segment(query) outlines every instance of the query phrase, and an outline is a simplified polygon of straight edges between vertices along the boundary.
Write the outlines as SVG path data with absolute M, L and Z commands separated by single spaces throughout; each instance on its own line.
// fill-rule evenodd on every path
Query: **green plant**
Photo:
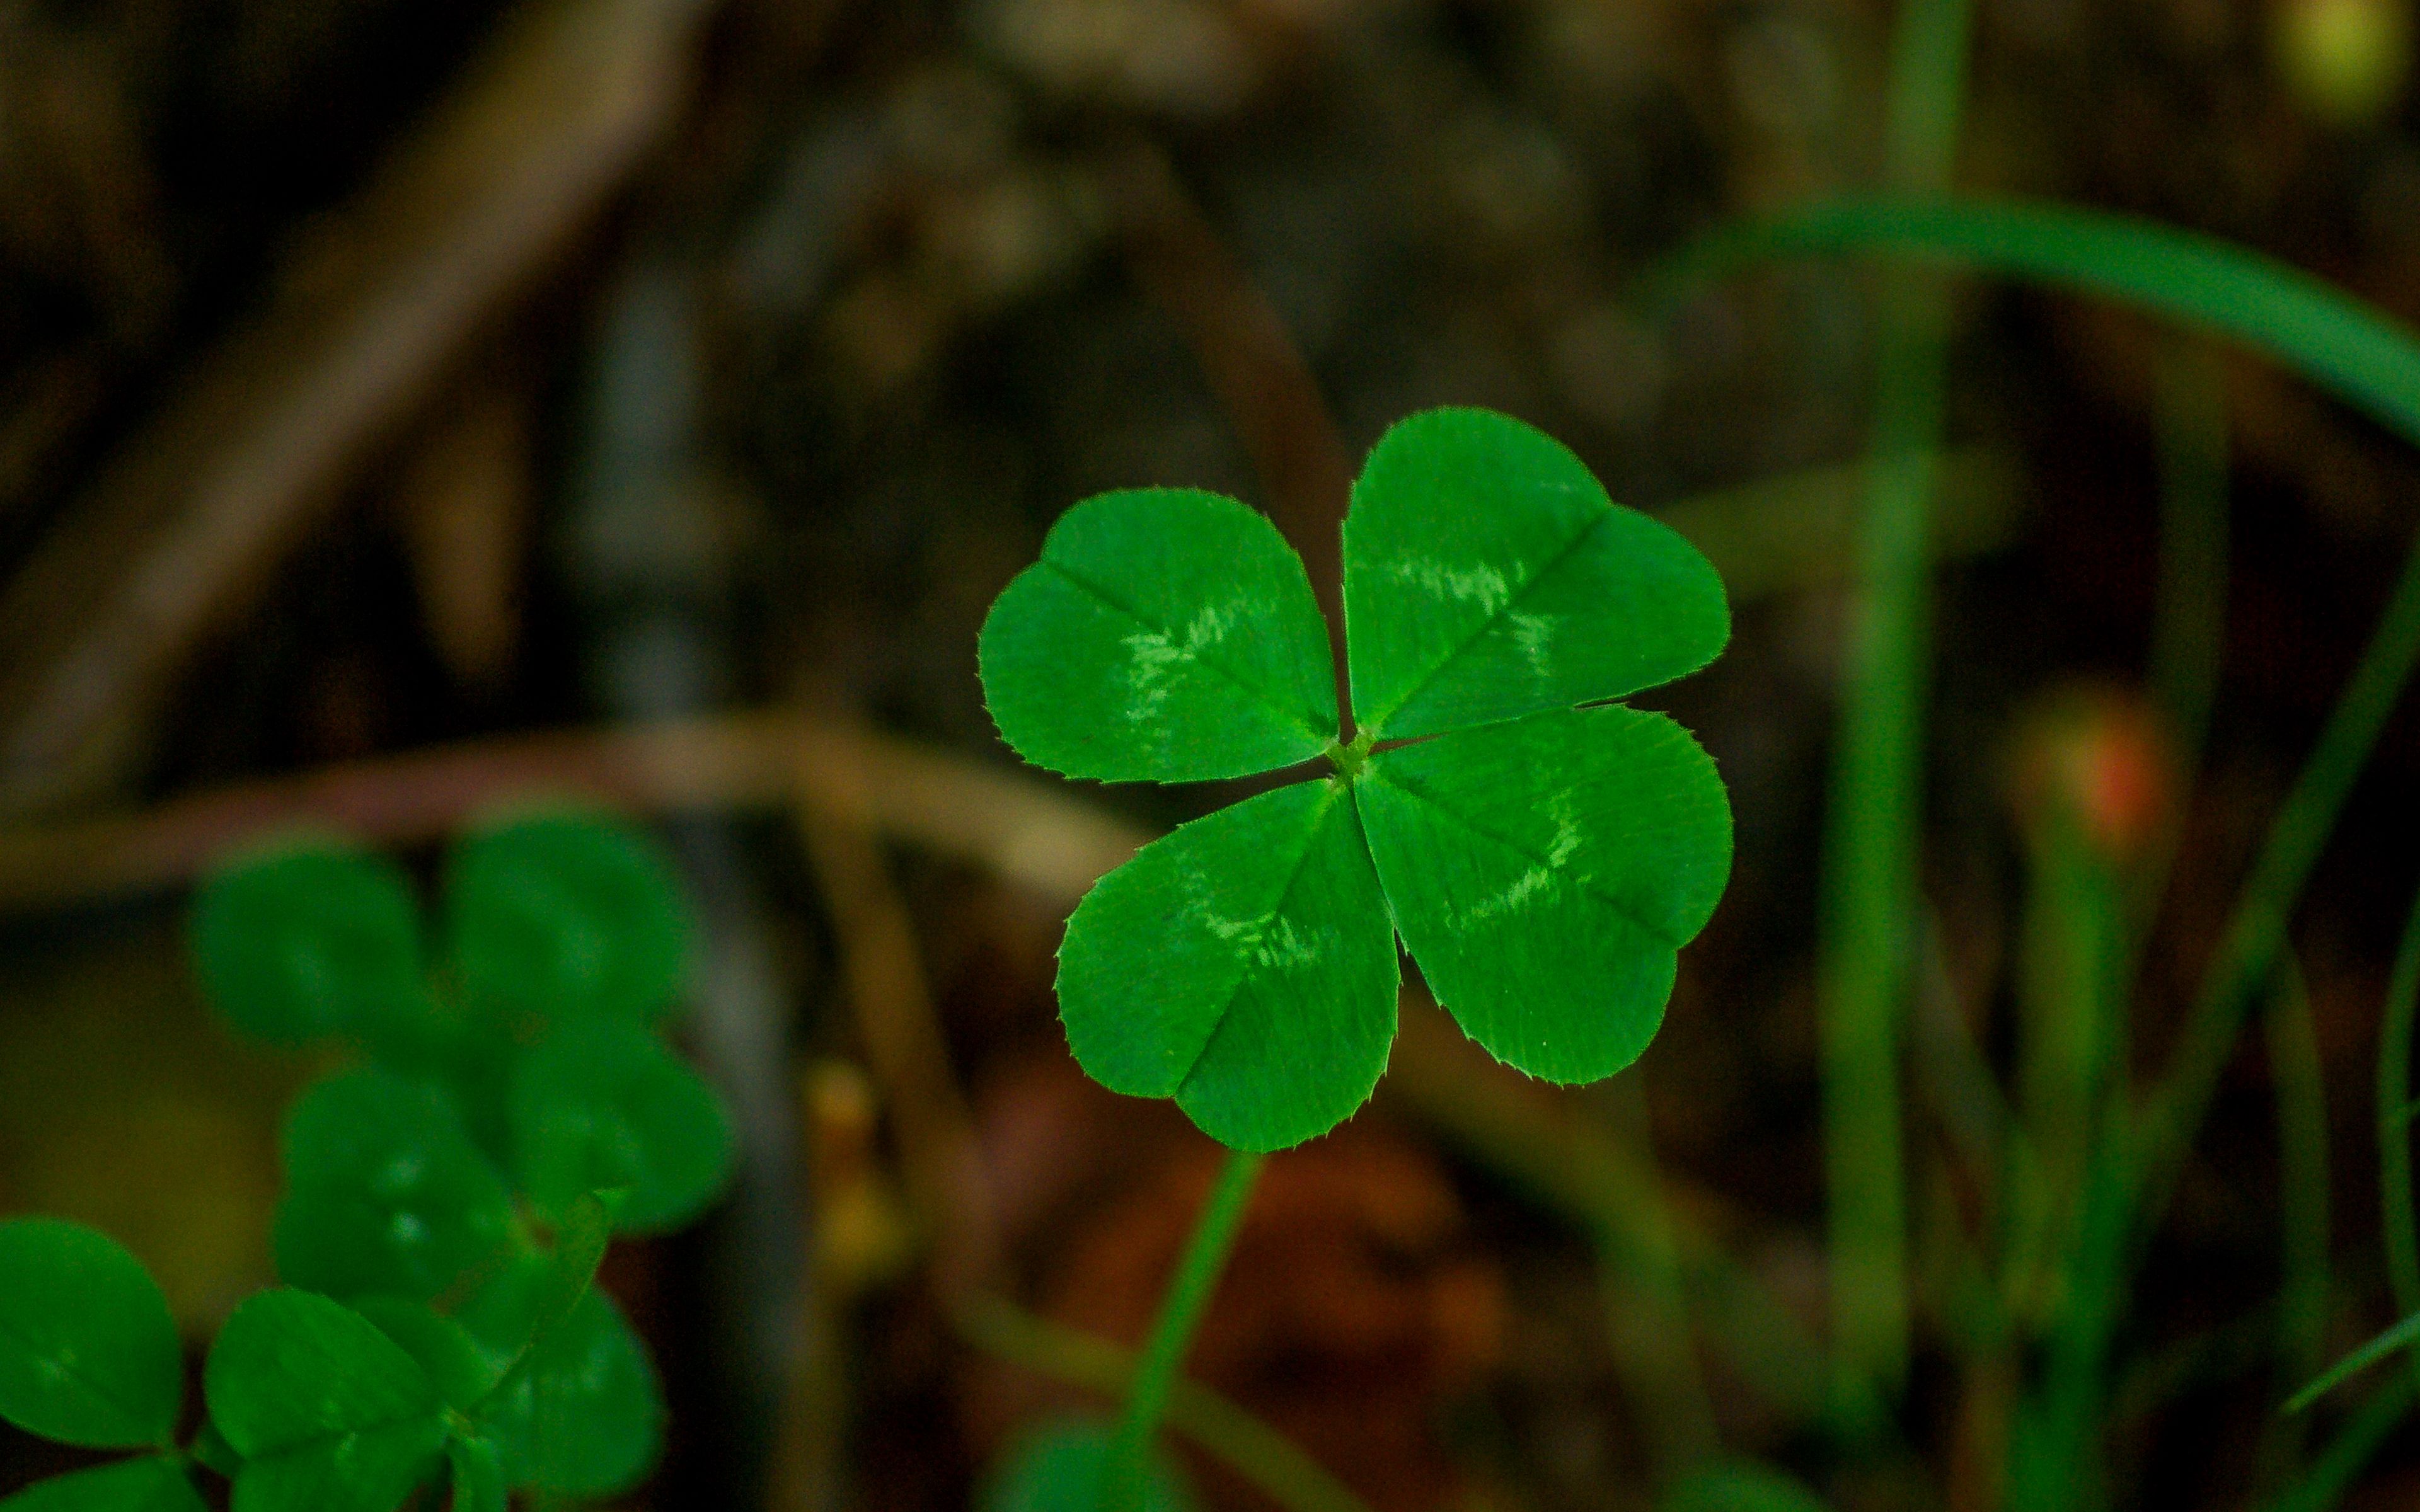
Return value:
M 1144 1348 L 1121 1427 L 1097 1473 L 1121 1505 L 1142 1495 L 1142 1451 L 1247 1198 L 1261 1156 L 1327 1132 L 1365 1102 L 1385 1068 L 1396 1026 L 1399 937 L 1463 1029 L 1501 1060 L 1555 1083 L 1600 1080 L 1634 1061 L 1660 1026 L 1681 948 L 1705 925 L 1729 877 L 1729 802 L 1712 762 L 1672 719 L 1611 702 L 1702 668 L 1728 640 L 1729 610 L 1719 578 L 1694 548 L 1659 523 L 1616 505 L 1573 454 L 1533 428 L 1489 411 L 1440 409 L 1402 421 L 1377 443 L 1354 487 L 1342 554 L 1352 730 L 1338 697 L 1323 620 L 1302 563 L 1266 518 L 1230 498 L 1172 488 L 1106 493 L 1073 507 L 994 606 L 980 638 L 981 680 L 1001 734 L 1028 761 L 1075 778 L 1176 782 L 1254 776 L 1325 758 L 1330 768 L 1182 825 L 1095 885 L 1070 919 L 1057 974 L 1062 1018 L 1078 1064 L 1112 1091 L 1173 1099 L 1203 1132 L 1234 1150 Z
M 593 1278 L 613 1234 L 666 1230 L 697 1216 L 727 1179 L 733 1144 L 718 1098 L 658 1037 L 680 990 L 690 926 L 668 869 L 636 833 L 584 815 L 543 812 L 483 828 L 457 845 L 446 872 L 442 949 L 427 962 L 408 879 L 394 865 L 330 840 L 290 841 L 236 860 L 204 887 L 193 921 L 195 964 L 209 998 L 240 1030 L 282 1045 L 338 1041 L 360 1058 L 309 1086 L 288 1112 L 280 1144 L 287 1179 L 271 1242 L 281 1285 L 237 1306 L 210 1348 L 203 1376 L 206 1420 L 179 1445 L 183 1374 L 178 1335 L 158 1288 L 130 1255 L 89 1228 L 40 1217 L 0 1223 L 0 1418 L 70 1444 L 148 1451 L 137 1458 L 46 1481 L 0 1504 L 11 1512 L 181 1512 L 203 1505 L 189 1473 L 197 1465 L 228 1478 L 237 1512 L 387 1512 L 448 1476 L 457 1508 L 499 1512 L 514 1487 L 559 1499 L 613 1495 L 646 1473 L 660 1439 L 661 1394 L 644 1343 Z
M 1978 1255 L 1955 1233 L 1944 1242 L 1965 1272 L 1943 1305 L 1970 1381 L 1970 1411 L 2000 1442 L 2001 1493 L 2012 1508 L 2096 1506 L 2113 1495 L 2107 1439 L 2129 1367 L 2120 1349 L 2128 1289 L 2255 1002 L 2275 988 L 2271 1028 L 2285 1175 L 2284 1276 L 2273 1333 L 2281 1371 L 2306 1378 L 2326 1322 L 2324 1109 L 2287 934 L 2292 910 L 2359 773 L 2420 659 L 2420 548 L 2413 548 L 2369 644 L 2260 846 L 2162 1072 L 2138 1086 L 2128 1063 L 2125 1011 L 2144 924 L 2166 877 L 2173 832 L 2118 874 L 2101 874 L 2062 842 L 2033 845 L 2041 941 L 2071 980 L 2028 1002 L 2026 1035 L 2092 1045 L 2095 1060 L 2066 1067 L 2065 1103 L 2092 1107 L 2085 1127 L 2036 1099 L 2022 1127 L 2002 1110 L 1981 1120 L 2003 1133 L 1980 1174 L 2009 1188 L 1996 1256 Z M 1950 262 L 2109 298 L 2198 326 L 2271 355 L 2413 442 L 2420 442 L 2420 342 L 2388 316 L 2302 272 L 2204 236 L 2071 207 L 1902 197 L 1825 203 L 1720 228 L 1682 251 L 1648 285 L 1653 290 L 1776 255 L 1854 253 Z M 2196 422 L 2178 394 L 2171 454 L 2180 492 L 2167 512 L 2155 670 L 2179 735 L 2195 748 L 2206 724 L 2224 608 L 2224 544 L 2185 535 L 2224 526 L 2224 412 Z M 2401 1371 L 2352 1412 L 2319 1451 L 2304 1457 L 2288 1434 L 2263 1446 L 2273 1507 L 2331 1505 L 2413 1402 L 2413 1374 Z M 2413 949 L 2408 940 L 2392 997 L 2379 1073 L 2381 1172 L 2390 1262 L 2399 1310 L 2412 1311 L 2408 1072 Z M 1835 1213 L 1896 1221 L 1900 1195 L 1843 1188 L 1900 1178 L 1882 1161 L 1834 1164 Z M 2304 1402 L 2420 1335 L 2399 1325 L 2304 1392 Z M 1835 798 L 1906 809 L 1916 798 L 1914 771 Z M 1828 1089 L 1833 1103 L 1897 1095 L 1895 1072 Z M 1826 890 L 1869 897 L 1882 883 L 1836 867 Z M 1978 1050 L 1965 1084 L 1996 1091 Z M 1916 708 L 1913 686 L 1882 689 L 1903 712 Z M 1866 1361 L 1838 1359 L 1836 1384 L 1873 1367 Z M 1900 655 L 1900 678 L 1915 679 L 1916 663 Z M 1959 0 L 1916 0 L 1947 14 Z M 2054 1122 L 2068 1149 L 2042 1137 Z

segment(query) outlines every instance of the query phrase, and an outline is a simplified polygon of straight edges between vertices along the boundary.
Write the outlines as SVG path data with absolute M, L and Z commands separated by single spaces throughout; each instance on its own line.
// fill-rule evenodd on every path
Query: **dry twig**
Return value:
M 261 320 L 203 363 L 178 399 L 130 440 L 96 486 L 0 597 L 0 808 L 23 812 L 105 788 L 130 763 L 167 681 L 202 637 L 229 618 L 334 499 L 348 471 L 403 420 L 479 327 L 597 210 L 675 115 L 698 0 L 559 0 L 513 24 L 434 119 L 287 269 Z

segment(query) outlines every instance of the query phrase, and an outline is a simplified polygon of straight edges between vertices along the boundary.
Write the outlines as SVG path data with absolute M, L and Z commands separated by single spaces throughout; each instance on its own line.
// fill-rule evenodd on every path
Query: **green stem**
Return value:
M 2285 942 L 2288 918 L 2349 795 L 2420 657 L 2420 543 L 2415 543 L 2380 625 L 2272 827 L 2203 980 L 2166 1080 L 2148 1102 L 2138 1124 L 2137 1180 L 2146 1187 L 2160 1187 L 2196 1133 L 2233 1051 L 2249 1001 L 2274 967 Z
M 1187 1351 L 1228 1256 L 1264 1156 L 1249 1151 L 1232 1151 L 1218 1178 L 1162 1303 L 1161 1309 L 1140 1355 L 1112 1444 L 1108 1475 L 1109 1507 L 1114 1512 L 1140 1507 L 1144 1459 Z
M 1714 1458 L 1720 1445 L 1711 1397 L 1698 1358 L 1694 1326 L 1668 1200 L 1657 1179 L 1648 1110 L 1638 1071 L 1606 1088 L 1606 1102 L 1626 1140 L 1636 1151 L 1648 1184 L 1638 1205 L 1637 1221 L 1626 1236 L 1601 1234 L 1596 1241 L 1597 1263 L 1612 1356 L 1651 1444 L 1659 1481 L 1670 1486 Z
M 2044 1465 L 2071 1467 L 2098 1416 L 2098 1374 L 2104 1368 L 2133 1256 L 2164 1210 L 2175 1172 L 2206 1114 L 2234 1047 L 2249 1000 L 2273 971 L 2285 943 L 2287 918 L 2356 779 L 2420 656 L 2420 543 L 2416 543 L 2380 625 L 2272 827 L 2201 984 L 2167 1078 L 2126 1126 L 2114 1131 L 2090 1180 L 2068 1306 L 2047 1349 L 2047 1395 L 2057 1405 L 2047 1413 Z M 2059 1504 L 2011 1492 L 2010 1505 Z M 2054 1498 L 2064 1495 L 2054 1473 L 2042 1489 Z
M 2155 411 L 2159 455 L 2160 517 L 2158 569 L 2148 678 L 2170 739 L 2177 786 L 2129 887 L 2129 956 L 2136 959 L 2170 878 L 2191 792 L 2202 765 L 2224 647 L 2228 578 L 2228 420 L 2223 377 L 2215 353 L 2206 342 L 2183 337 L 2170 341 L 2160 365 Z
M 1843 1419 L 1878 1384 L 1894 1391 L 1903 1380 L 1909 1348 L 1899 1062 L 1917 885 L 1924 672 L 1930 627 L 1930 503 L 1941 431 L 1947 308 L 1938 280 L 1913 276 L 1887 288 L 1883 301 L 1866 513 L 1859 546 L 1858 603 L 1846 672 L 1826 840 L 1822 981 L 1823 1080 L 1835 1335 L 1831 1398 Z M 1958 141 L 1970 13 L 1968 0 L 1904 0 L 1894 47 L 1884 179 L 1896 192 L 1946 190 Z
M 2389 1382 L 2366 1400 L 2297 1484 L 2270 1504 L 2271 1512 L 2324 1512 L 2334 1507 L 2412 1406 L 2416 1383 L 2410 1373 L 2397 1373 Z
M 2396 1313 L 2401 1317 L 2420 1312 L 2420 1239 L 2416 1239 L 2409 1107 L 2415 1006 L 2420 1004 L 2420 895 L 2415 895 L 2395 962 L 2384 1006 L 2376 1070 L 2376 1112 L 2383 1239 Z
M 2323 1070 L 2303 974 L 2289 952 L 2279 970 L 2266 1021 L 2280 1149 L 2281 1283 L 2275 1343 L 2281 1382 L 2289 1393 L 2326 1365 L 2328 1322 L 2330 1225 L 2328 1142 Z M 2265 1448 L 2268 1463 L 2281 1471 L 2300 1458 L 2304 1423 L 2299 1416 L 2274 1419 Z

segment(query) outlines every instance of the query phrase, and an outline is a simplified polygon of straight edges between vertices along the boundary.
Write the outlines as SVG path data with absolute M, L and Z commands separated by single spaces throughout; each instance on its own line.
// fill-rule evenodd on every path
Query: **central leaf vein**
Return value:
M 1161 624 L 1129 605 L 1099 584 L 1047 556 L 1040 563 L 1109 609 L 1127 618 L 1161 642 L 1165 649 L 1157 653 L 1158 661 L 1185 659 L 1212 672 L 1249 695 L 1254 702 L 1281 717 L 1286 723 L 1323 742 L 1330 736 L 1304 718 L 1300 710 L 1288 706 L 1251 677 L 1203 653 L 1199 645 L 1187 643 L 1181 651 L 1177 646 L 1178 627 Z M 1148 663 L 1153 659 L 1148 654 L 1136 659 Z
M 1232 1013 L 1234 1002 L 1255 967 L 1264 969 L 1279 964 L 1265 948 L 1264 934 L 1271 920 L 1282 917 L 1319 841 L 1320 830 L 1327 822 L 1339 795 L 1332 789 L 1313 813 L 1305 829 L 1303 842 L 1291 863 L 1274 903 L 1250 926 L 1250 938 L 1234 957 L 1238 966 L 1218 1000 L 1218 1010 L 1211 1028 L 1190 1058 L 1174 1095 L 1182 1096 Z M 1290 950 L 1306 951 L 1311 949 L 1290 937 L 1286 944 Z M 1215 923 L 1212 930 L 1225 939 L 1231 936 Z
M 1493 626 L 1513 611 L 1531 593 L 1584 545 L 1590 535 L 1613 517 L 1609 509 L 1586 521 L 1577 532 L 1558 548 L 1498 605 L 1490 609 L 1466 636 L 1428 667 L 1417 681 L 1383 711 L 1371 717 L 1370 727 L 1376 731 L 1430 687 L 1451 665 L 1480 641 Z M 1533 663 L 1542 652 L 1544 634 L 1542 625 L 1531 632 L 1530 639 L 1540 643 L 1524 647 Z
M 1464 811 L 1398 777 L 1373 769 L 1370 776 L 1445 814 L 1464 830 L 1515 853 L 1530 862 L 1534 870 L 1516 880 L 1509 890 L 1487 902 L 1497 903 L 1487 918 L 1512 911 L 1512 903 L 1507 899 L 1508 892 L 1542 890 L 1553 874 L 1569 874 L 1575 887 L 1593 897 L 1659 944 L 1677 951 L 1685 941 L 1672 939 L 1663 928 L 1642 918 L 1634 903 L 1597 886 L 1592 875 L 1565 872 L 1570 857 L 1577 849 L 1576 831 L 1561 830 L 1555 843 L 1544 850 L 1473 822 Z

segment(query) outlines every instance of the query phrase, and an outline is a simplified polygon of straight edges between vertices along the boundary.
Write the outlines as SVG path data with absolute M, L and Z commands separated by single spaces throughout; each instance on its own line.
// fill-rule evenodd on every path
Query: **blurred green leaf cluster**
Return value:
M 0 1416 L 30 1431 L 83 1447 L 145 1449 L 145 1457 L 49 1480 L 0 1504 L 10 1512 L 179 1512 L 203 1506 L 189 1473 L 197 1465 L 227 1477 L 237 1512 L 384 1512 L 445 1479 L 463 1512 L 502 1512 L 514 1487 L 563 1497 L 608 1496 L 638 1482 L 660 1446 L 661 1391 L 645 1348 L 616 1304 L 591 1284 L 612 1235 L 677 1227 L 701 1213 L 728 1179 L 734 1144 L 719 1098 L 661 1040 L 683 983 L 691 924 L 668 865 L 637 832 L 588 815 L 549 811 L 474 831 L 450 856 L 433 950 L 404 872 L 386 860 L 326 839 L 288 841 L 238 858 L 204 887 L 193 923 L 195 963 L 211 1003 L 241 1031 L 288 1047 L 334 1041 L 354 1055 L 304 1090 L 288 1112 L 281 1145 L 287 1182 L 272 1238 L 281 1286 L 243 1302 L 223 1326 L 203 1372 L 208 1418 L 179 1448 L 183 1378 L 179 1340 L 158 1286 L 116 1242 L 83 1227 L 40 1217 L 0 1223 Z

